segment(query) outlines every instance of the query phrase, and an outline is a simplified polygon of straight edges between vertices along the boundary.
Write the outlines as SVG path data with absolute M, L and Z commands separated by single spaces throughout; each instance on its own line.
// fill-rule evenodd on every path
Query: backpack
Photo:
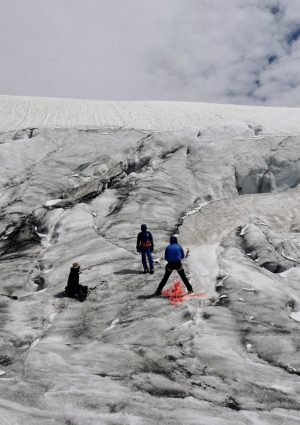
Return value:
M 144 248 L 150 248 L 152 245 L 151 236 L 150 232 L 146 231 L 146 232 L 141 234 L 141 247 Z

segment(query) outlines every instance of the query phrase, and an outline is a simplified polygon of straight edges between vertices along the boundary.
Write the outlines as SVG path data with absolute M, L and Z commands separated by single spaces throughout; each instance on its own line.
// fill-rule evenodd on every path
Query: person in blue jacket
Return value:
M 137 243 L 136 248 L 137 252 L 141 253 L 142 260 L 142 264 L 144 269 L 144 273 L 148 273 L 149 271 L 147 261 L 147 257 L 148 259 L 150 270 L 150 274 L 154 274 L 154 266 L 152 254 L 154 247 L 152 234 L 147 229 L 147 225 L 142 223 L 141 228 L 141 232 L 138 234 L 137 239 Z
M 193 293 L 193 289 L 186 275 L 182 266 L 181 260 L 184 259 L 184 253 L 182 247 L 178 244 L 176 236 L 171 236 L 170 241 L 170 245 L 166 248 L 165 253 L 165 260 L 168 262 L 165 269 L 165 273 L 156 291 L 156 295 L 161 295 L 163 288 L 167 282 L 168 279 L 174 270 L 176 270 L 181 278 L 187 289 L 189 293 Z

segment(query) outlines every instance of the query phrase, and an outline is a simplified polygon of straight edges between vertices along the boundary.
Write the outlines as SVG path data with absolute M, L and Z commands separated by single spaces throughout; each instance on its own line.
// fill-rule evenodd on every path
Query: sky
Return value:
M 1 11 L 0 20 L 0 94 L 108 100 L 172 100 L 255 105 L 300 106 L 300 0 L 37 0 L 0 0 Z

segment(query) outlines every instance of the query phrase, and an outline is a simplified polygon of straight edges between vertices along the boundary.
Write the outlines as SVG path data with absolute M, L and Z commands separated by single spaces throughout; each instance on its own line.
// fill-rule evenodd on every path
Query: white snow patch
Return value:
M 252 348 L 253 348 L 252 344 L 249 343 L 247 344 L 246 345 L 247 352 L 252 352 Z
M 39 343 L 40 339 L 38 338 L 35 340 L 34 340 L 30 347 L 31 348 L 33 348 Z
M 107 331 L 112 329 L 116 327 L 119 322 L 119 321 L 118 317 L 117 319 L 113 320 L 111 324 L 108 328 L 104 329 Z
M 209 202 L 205 202 L 198 205 L 200 206 L 194 208 L 186 213 L 185 215 L 181 217 L 182 219 L 183 220 L 190 216 L 190 215 L 194 214 L 198 212 L 204 207 L 210 203 L 212 202 L 210 200 Z
M 279 273 L 280 276 L 285 278 L 294 279 L 300 279 L 300 267 L 295 267 L 290 269 L 289 269 L 281 273 Z
M 131 172 L 128 176 L 128 178 L 138 178 L 138 176 L 135 172 Z
M 249 225 L 248 224 L 246 225 L 241 229 L 240 236 L 246 235 L 245 234 L 245 233 Z
M 51 313 L 49 316 L 49 321 L 52 322 L 57 314 L 58 313 Z
M 53 206 L 59 203 L 60 201 L 61 203 L 61 199 L 52 199 L 54 200 L 49 200 L 45 202 L 45 206 L 47 206 L 48 207 Z
M 299 322 L 300 322 L 300 311 L 298 312 L 291 312 L 290 314 L 290 318 L 291 318 L 296 321 Z
M 31 297 L 29 296 L 35 297 L 36 295 L 40 295 L 47 291 L 47 288 L 45 288 L 39 291 L 33 292 L 32 292 L 25 294 L 19 297 L 19 300 L 24 299 L 22 298 Z

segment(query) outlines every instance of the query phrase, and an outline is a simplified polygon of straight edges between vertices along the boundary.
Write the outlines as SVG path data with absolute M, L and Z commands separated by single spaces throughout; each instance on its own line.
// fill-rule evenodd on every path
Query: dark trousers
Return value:
M 174 270 L 176 270 L 181 278 L 186 287 L 188 291 L 192 291 L 193 289 L 186 276 L 181 262 L 176 262 L 172 263 L 168 263 L 165 269 L 165 273 L 157 289 L 157 292 L 161 292 L 167 281 Z
M 65 288 L 65 292 L 66 296 L 79 299 L 79 301 L 84 301 L 84 300 L 87 296 L 88 290 L 88 286 L 84 286 L 80 284 L 79 284 L 75 286 L 68 286 Z
M 148 270 L 147 260 L 146 257 L 147 257 L 149 262 L 150 270 L 153 270 L 154 268 L 153 259 L 152 255 L 151 250 L 150 248 L 141 248 L 142 263 L 143 265 L 144 270 Z

